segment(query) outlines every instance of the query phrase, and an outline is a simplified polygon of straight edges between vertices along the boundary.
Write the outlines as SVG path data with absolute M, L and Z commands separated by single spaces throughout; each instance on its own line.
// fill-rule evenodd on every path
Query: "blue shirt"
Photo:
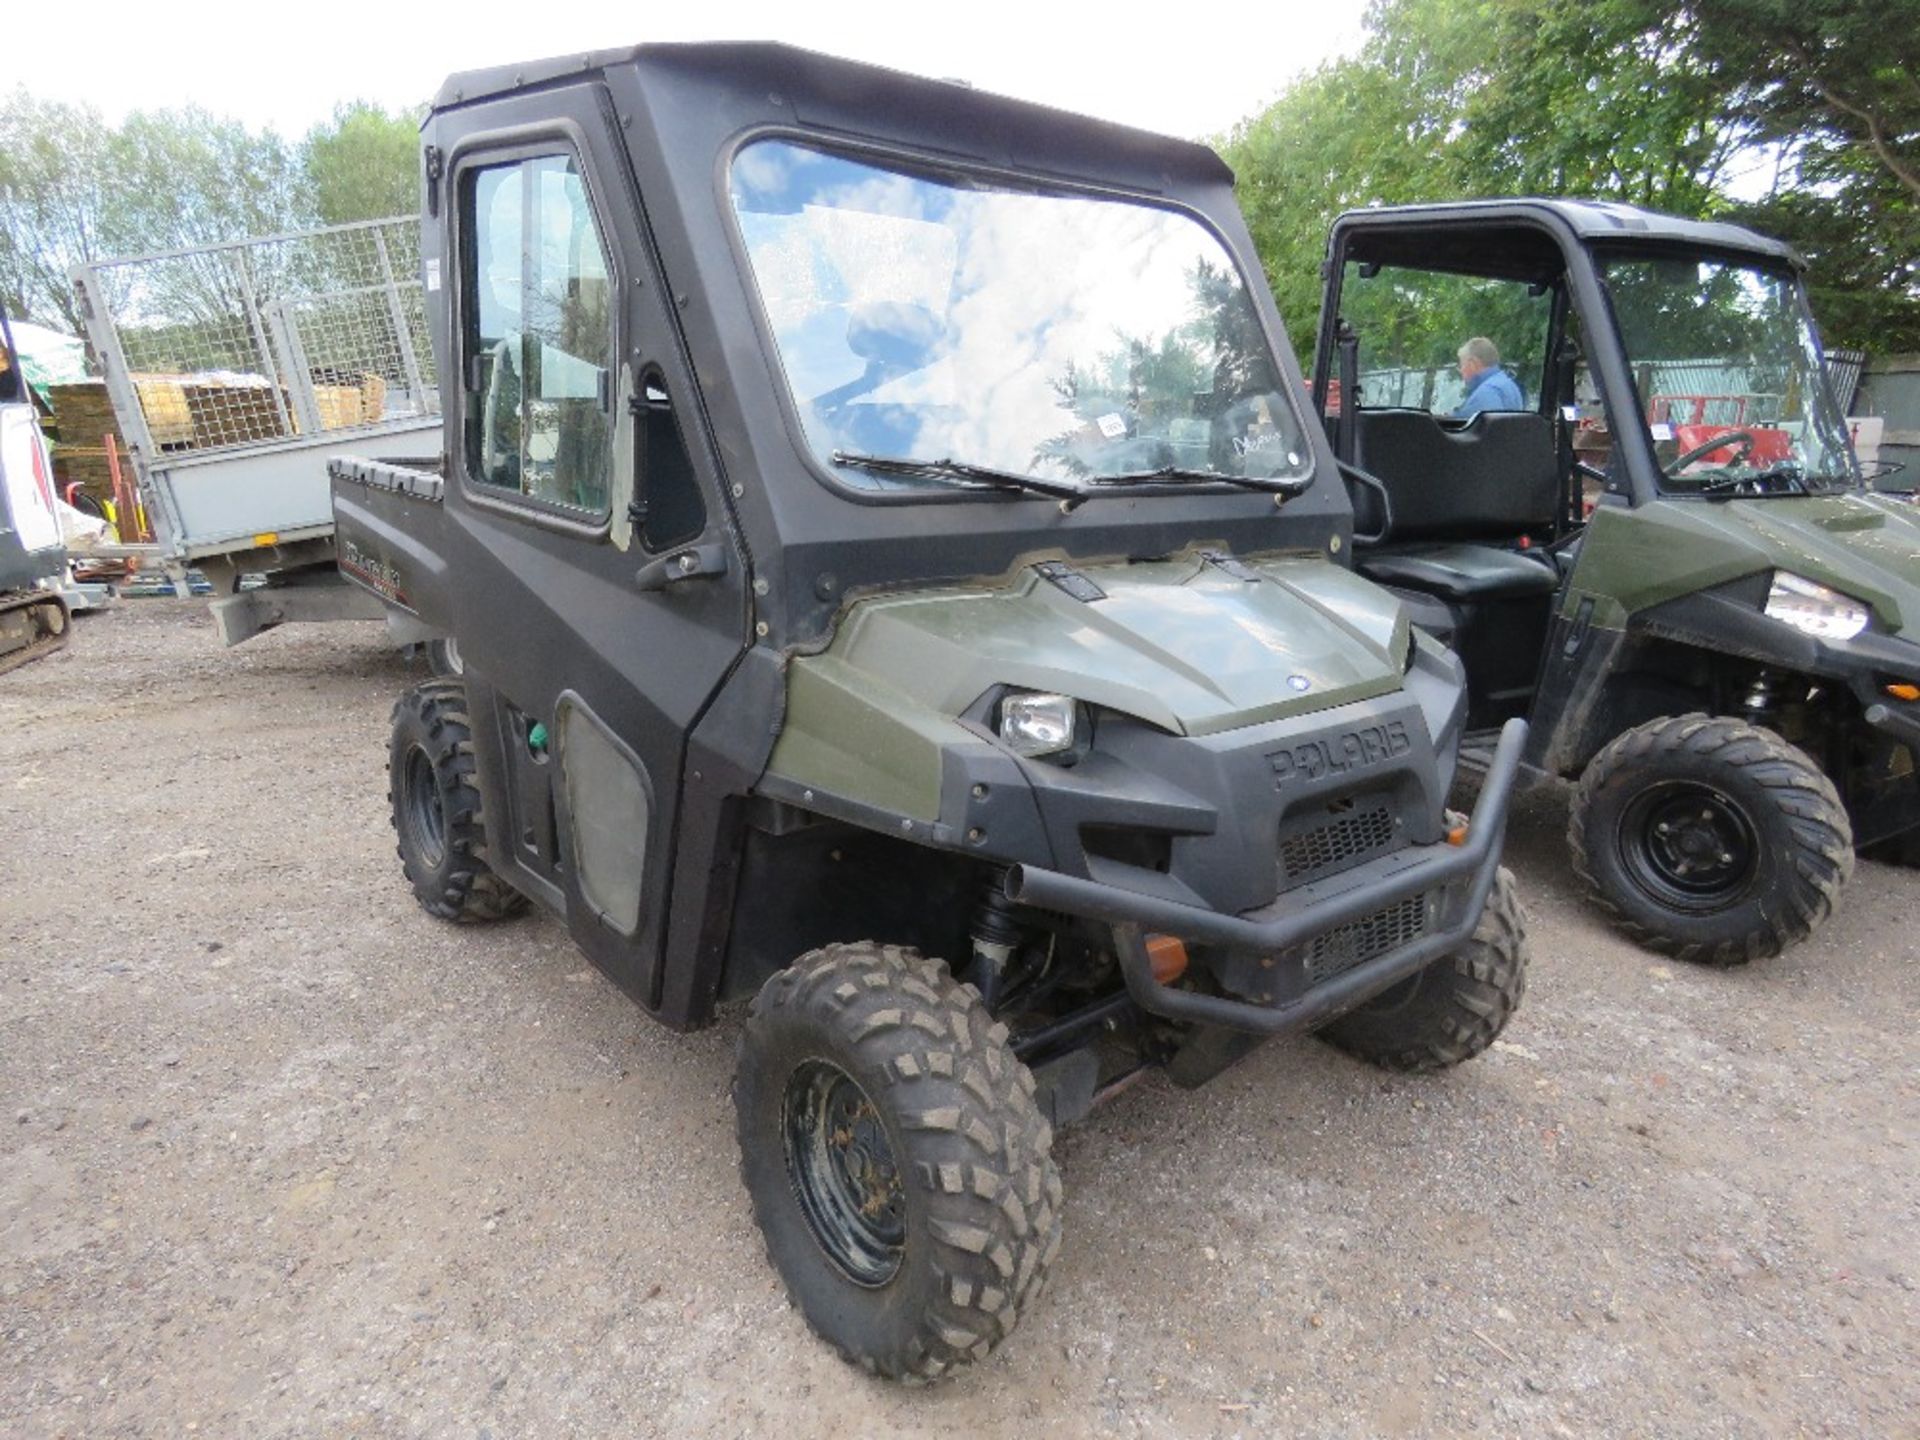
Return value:
M 1469 381 L 1466 396 L 1453 413 L 1453 418 L 1468 418 L 1483 411 L 1516 411 L 1529 409 L 1519 384 L 1497 365 L 1480 371 Z

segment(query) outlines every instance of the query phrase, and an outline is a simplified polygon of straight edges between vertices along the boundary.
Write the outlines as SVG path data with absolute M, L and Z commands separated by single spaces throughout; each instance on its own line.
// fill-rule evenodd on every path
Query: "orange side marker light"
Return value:
M 1144 941 L 1153 977 L 1160 985 L 1170 985 L 1183 975 L 1188 965 L 1189 959 L 1184 943 L 1178 938 L 1162 934 L 1148 934 Z
M 1888 684 L 1885 688 L 1887 694 L 1896 699 L 1909 702 L 1920 701 L 1920 685 L 1902 682 Z
M 1468 826 L 1463 824 L 1451 828 L 1446 832 L 1445 839 L 1448 844 L 1456 847 L 1463 846 L 1466 842 L 1468 835 Z

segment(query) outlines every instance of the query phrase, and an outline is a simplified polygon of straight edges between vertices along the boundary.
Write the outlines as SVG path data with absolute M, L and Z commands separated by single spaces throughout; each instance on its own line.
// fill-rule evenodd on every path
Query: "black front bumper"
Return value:
M 1226 914 L 1022 864 L 1007 871 L 1004 893 L 1015 903 L 1112 924 L 1128 993 L 1141 1009 L 1177 1021 L 1215 1025 L 1266 1035 L 1312 1028 L 1373 996 L 1465 943 L 1477 925 L 1498 870 L 1510 797 L 1527 735 L 1526 722 L 1516 719 L 1506 723 L 1462 843 L 1411 847 L 1356 871 L 1358 882 L 1322 899 L 1302 904 L 1297 893 L 1246 914 Z M 1418 938 L 1367 959 L 1278 1003 L 1268 1004 L 1164 986 L 1154 978 L 1144 943 L 1148 932 L 1169 935 L 1191 943 L 1259 955 L 1284 953 L 1418 895 L 1441 893 L 1441 920 Z
M 1877 701 L 1864 709 L 1863 717 L 1867 724 L 1887 734 L 1907 747 L 1920 757 L 1920 713 L 1916 713 L 1910 706 L 1903 709 L 1889 705 L 1883 701 Z

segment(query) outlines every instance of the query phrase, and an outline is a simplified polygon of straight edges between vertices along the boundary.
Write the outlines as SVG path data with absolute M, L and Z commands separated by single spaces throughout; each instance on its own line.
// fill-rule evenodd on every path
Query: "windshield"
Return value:
M 1827 385 L 1814 328 L 1792 274 L 1735 263 L 1686 256 L 1619 258 L 1604 263 L 1605 279 L 1667 493 L 1801 493 L 1851 485 L 1857 477 L 1843 419 Z
M 1242 477 L 1298 477 L 1311 458 L 1242 277 L 1218 239 L 1187 215 L 1139 204 L 1006 188 L 959 177 L 907 173 L 775 139 L 744 146 L 731 167 L 731 195 L 757 285 L 808 444 L 841 484 L 867 492 L 934 493 L 929 476 L 878 470 L 852 457 L 945 461 L 1070 482 L 1170 468 Z

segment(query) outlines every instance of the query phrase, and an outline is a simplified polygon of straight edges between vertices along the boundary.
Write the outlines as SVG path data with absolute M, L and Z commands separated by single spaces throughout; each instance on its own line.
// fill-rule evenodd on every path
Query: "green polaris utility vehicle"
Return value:
M 1897 864 L 1920 864 L 1920 509 L 1866 486 L 1832 396 L 1793 252 L 1746 230 L 1600 203 L 1519 200 L 1378 208 L 1343 215 L 1331 232 L 1313 392 L 1356 502 L 1356 569 L 1404 597 L 1422 628 L 1455 648 L 1468 670 L 1470 733 L 1529 717 L 1529 771 L 1579 780 L 1569 831 L 1574 867 L 1627 934 L 1676 956 L 1727 965 L 1773 954 L 1810 933 L 1828 914 L 1860 851 Z
M 1273 1034 L 1307 1031 L 1393 1069 L 1449 1066 L 1487 1048 L 1522 997 L 1522 920 L 1498 857 L 1525 724 L 1510 724 L 1470 820 L 1444 811 L 1468 703 L 1458 659 L 1413 627 L 1401 601 L 1344 566 L 1353 517 L 1218 159 L 1209 149 L 770 45 L 643 47 L 454 77 L 424 123 L 423 293 L 446 416 L 441 473 L 370 458 L 332 466 L 340 568 L 383 598 L 400 640 L 454 639 L 462 673 L 413 688 L 394 710 L 389 793 L 406 878 L 434 916 L 485 922 L 537 903 L 646 1011 L 676 1029 L 706 1025 L 726 1001 L 748 1001 L 734 1085 L 742 1174 L 772 1259 L 809 1322 L 845 1355 L 889 1377 L 930 1378 L 989 1352 L 1039 1293 L 1061 1235 L 1051 1134 L 1150 1066 L 1196 1086 Z

